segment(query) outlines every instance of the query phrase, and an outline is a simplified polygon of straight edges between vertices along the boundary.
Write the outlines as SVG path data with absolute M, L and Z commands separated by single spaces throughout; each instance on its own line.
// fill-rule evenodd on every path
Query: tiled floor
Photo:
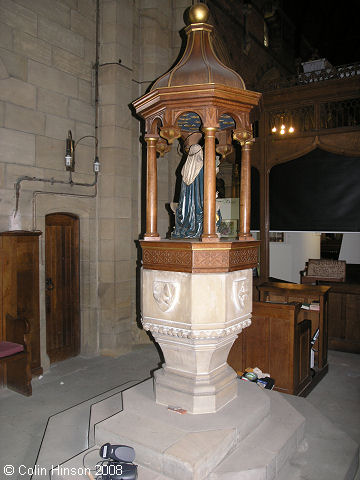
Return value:
M 150 372 L 159 366 L 159 354 L 153 345 L 146 345 L 138 348 L 126 355 L 116 358 L 104 357 L 88 358 L 78 357 L 56 364 L 40 379 L 33 379 L 33 397 L 25 397 L 5 389 L 0 391 L 0 422 L 1 426 L 0 445 L 0 479 L 23 479 L 30 478 L 31 470 L 36 460 L 46 426 L 49 417 L 57 413 L 126 383 L 140 381 L 150 376 Z M 360 355 L 329 351 L 329 372 L 308 396 L 308 400 L 360 445 Z M 14 465 L 17 475 L 5 475 L 4 465 Z M 23 466 L 19 475 L 19 465 Z

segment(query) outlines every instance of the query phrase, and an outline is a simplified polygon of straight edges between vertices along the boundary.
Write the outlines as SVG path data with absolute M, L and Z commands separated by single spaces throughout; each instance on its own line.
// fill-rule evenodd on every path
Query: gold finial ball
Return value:
M 189 18 L 191 23 L 206 23 L 209 17 L 209 11 L 208 7 L 204 4 L 203 3 L 199 3 L 194 5 L 190 8 L 189 14 Z

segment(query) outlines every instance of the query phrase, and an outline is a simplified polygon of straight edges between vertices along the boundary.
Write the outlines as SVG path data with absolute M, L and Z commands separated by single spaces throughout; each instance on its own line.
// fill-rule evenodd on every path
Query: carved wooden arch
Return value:
M 218 121 L 219 121 L 222 115 L 228 115 L 234 120 L 235 126 L 233 130 L 244 128 L 244 129 L 248 127 L 246 120 L 246 115 L 242 112 L 237 112 L 233 110 L 226 108 L 219 108 L 218 111 Z
M 268 174 L 274 166 L 296 159 L 309 153 L 318 147 L 313 137 L 309 137 L 301 140 L 301 144 L 296 138 L 294 142 L 290 140 L 286 142 L 285 146 L 285 142 L 281 142 L 283 149 L 274 147 L 274 145 L 272 145 L 270 154 L 266 165 Z
M 163 115 L 160 113 L 156 113 L 156 114 L 152 116 L 147 118 L 147 127 L 148 125 L 147 132 L 149 134 L 158 134 L 158 130 L 163 126 Z
M 198 115 L 202 122 L 203 122 L 203 120 L 202 116 L 204 111 L 202 108 L 186 107 L 184 108 L 176 111 L 174 115 L 174 123 L 177 123 L 179 118 L 180 117 L 184 114 L 189 113 L 194 113 Z
M 189 113 L 193 113 L 197 115 L 200 119 L 201 123 L 201 126 L 204 124 L 204 120 L 202 117 L 204 111 L 201 109 L 193 108 L 189 107 L 189 109 L 187 108 L 174 112 L 174 125 L 178 126 L 180 129 L 178 122 L 179 118 L 183 115 Z M 201 127 L 200 127 L 199 131 L 201 131 Z
M 326 135 L 320 136 L 315 138 L 319 147 L 320 148 L 335 154 L 343 155 L 351 157 L 360 157 L 360 137 L 359 132 L 351 132 L 347 133 Z
M 301 157 L 318 148 L 324 151 L 340 155 L 355 157 L 360 156 L 360 140 L 358 134 L 357 136 L 353 135 L 354 143 L 349 142 L 349 138 L 347 134 L 333 134 L 329 135 L 310 137 L 299 139 L 295 138 L 284 142 L 279 142 L 278 145 L 284 147 L 282 153 L 280 148 L 274 148 L 274 143 L 273 145 L 267 163 L 267 172 L 270 172 L 272 167 Z M 343 135 L 344 143 L 339 142 L 339 136 Z M 356 146 L 356 139 L 359 143 L 359 147 Z M 332 141 L 328 142 L 330 138 Z
M 186 105 L 180 109 L 173 111 L 174 115 L 174 125 L 177 124 L 179 117 L 183 114 L 188 112 L 195 113 L 199 116 L 201 120 L 202 128 L 209 127 L 219 128 L 218 120 L 217 115 L 217 109 L 214 105 L 203 106 L 205 105 L 191 107 Z

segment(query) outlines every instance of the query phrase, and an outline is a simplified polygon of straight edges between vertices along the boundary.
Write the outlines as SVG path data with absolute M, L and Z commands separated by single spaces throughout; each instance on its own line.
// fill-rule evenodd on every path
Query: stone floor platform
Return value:
M 84 466 L 93 468 L 100 459 L 98 453 L 100 445 L 106 442 L 126 443 L 135 447 L 138 467 L 138 480 L 200 480 L 304 480 L 353 480 L 358 469 L 359 447 L 350 437 L 335 426 L 305 399 L 260 389 L 257 385 L 239 381 L 239 398 L 216 414 L 206 415 L 176 414 L 153 402 L 152 381 L 148 380 L 123 393 L 124 410 L 96 425 L 95 437 L 97 445 L 69 460 L 52 473 L 51 478 L 61 480 L 73 480 L 74 473 L 68 474 L 70 468 L 77 473 L 76 480 L 87 480 L 89 476 L 80 474 Z M 223 452 L 235 441 L 225 456 Z
M 97 444 L 118 442 L 133 446 L 136 451 L 136 459 L 143 466 L 177 480 L 195 479 L 200 480 L 206 477 L 224 457 L 252 432 L 257 429 L 270 414 L 270 399 L 257 385 L 238 380 L 238 397 L 216 413 L 196 415 L 175 413 L 165 406 L 156 404 L 154 400 L 153 383 L 151 379 L 123 392 L 124 411 L 97 425 L 95 429 L 95 438 Z M 304 420 L 301 416 L 299 423 Z
M 129 386 L 126 382 L 138 383 L 148 376 L 149 369 L 158 366 L 158 355 L 152 344 L 116 359 L 105 357 L 88 358 L 76 357 L 54 365 L 41 379 L 33 379 L 33 397 L 25 397 L 6 389 L 0 391 L 0 404 L 2 437 L 0 459 L 2 464 L 24 465 L 31 467 L 35 464 L 45 467 L 63 462 L 94 445 L 93 424 L 121 411 L 122 394 L 113 392 L 122 391 Z M 360 383 L 360 355 L 329 350 L 329 372 L 315 388 L 306 399 L 283 395 L 306 419 L 305 432 L 305 442 L 300 444 L 300 448 L 282 468 L 279 476 L 280 480 L 317 480 L 351 478 L 352 472 L 356 467 L 357 460 L 353 453 L 360 441 Z M 139 467 L 139 479 L 144 480 L 164 480 L 164 476 Z M 87 464 L 95 464 L 98 458 L 98 449 L 86 458 Z M 65 408 L 66 418 L 55 422 L 50 421 L 46 427 L 49 417 L 62 417 Z M 87 416 L 81 412 L 79 417 L 79 404 L 86 403 Z M 21 475 L 21 480 L 30 480 L 31 474 Z M 45 427 L 46 432 L 38 457 L 38 452 Z M 90 479 L 71 475 L 71 480 Z M 41 473 L 40 479 L 49 478 L 48 473 Z M 360 480 L 360 469 L 353 479 Z M 14 475 L 8 479 L 20 478 L 20 475 Z M 81 466 L 83 453 L 78 457 Z M 53 437 L 59 439 L 55 447 Z M 100 396 L 107 399 L 99 402 Z M 307 407 L 305 411 L 300 410 L 303 406 Z M 87 444 L 88 434 L 91 440 Z M 349 437 L 355 441 L 349 443 Z M 54 427 L 50 433 L 49 426 Z M 330 426 L 335 428 L 336 435 Z
M 122 443 L 133 446 L 136 452 L 136 461 L 139 465 L 139 480 L 155 479 L 182 480 L 195 480 L 224 478 L 271 480 L 275 479 L 282 468 L 296 452 L 303 442 L 305 422 L 305 418 L 278 393 L 266 391 L 256 385 L 238 380 L 239 395 L 237 399 L 215 414 L 193 415 L 189 414 L 179 415 L 154 402 L 152 381 L 148 380 L 124 392 L 123 397 L 124 410 L 97 425 L 95 435 L 97 446 L 106 443 Z M 82 468 L 84 452 L 63 465 L 64 469 L 71 467 Z M 87 455 L 85 465 L 94 465 L 99 459 L 96 449 Z M 62 475 L 60 470 L 60 474 L 54 473 L 53 478 L 70 480 L 71 476 Z M 234 458 L 238 460 L 234 471 Z

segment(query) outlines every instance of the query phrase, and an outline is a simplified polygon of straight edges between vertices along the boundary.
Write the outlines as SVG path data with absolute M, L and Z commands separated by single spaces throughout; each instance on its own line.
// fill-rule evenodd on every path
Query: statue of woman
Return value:
M 196 238 L 201 236 L 203 229 L 203 185 L 204 181 L 203 166 L 203 151 L 201 146 L 196 143 L 191 146 L 185 163 L 181 171 L 182 177 L 181 189 L 180 193 L 179 202 L 175 212 L 175 228 L 171 238 Z

